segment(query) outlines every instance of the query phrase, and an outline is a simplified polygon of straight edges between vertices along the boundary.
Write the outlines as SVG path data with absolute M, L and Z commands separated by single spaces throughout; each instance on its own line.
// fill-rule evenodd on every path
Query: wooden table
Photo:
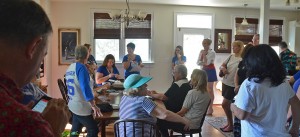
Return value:
M 119 119 L 119 110 L 115 110 L 112 112 L 107 112 L 101 113 L 104 115 L 101 117 L 95 118 L 96 121 L 100 122 L 101 130 L 101 137 L 105 137 L 106 135 L 106 121 L 117 120 Z
M 106 135 L 106 122 L 109 121 L 114 121 L 119 119 L 119 111 L 120 110 L 116 109 L 111 112 L 102 112 L 103 116 L 95 119 L 96 121 L 100 122 L 101 130 L 101 137 L 105 137 Z M 107 97 L 109 100 L 108 102 L 113 105 L 119 105 L 121 98 L 123 95 L 121 90 L 119 93 L 120 94 L 109 93 L 107 96 Z

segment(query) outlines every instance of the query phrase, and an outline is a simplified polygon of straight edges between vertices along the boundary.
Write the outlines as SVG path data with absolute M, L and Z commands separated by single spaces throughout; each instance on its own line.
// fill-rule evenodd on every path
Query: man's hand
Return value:
M 54 134 L 60 135 L 64 130 L 66 125 L 69 120 L 71 116 L 71 114 L 69 111 L 68 107 L 66 103 L 63 99 L 51 99 L 48 103 L 45 109 L 42 113 L 42 115 L 46 121 L 50 124 L 53 130 Z
M 31 101 L 27 104 L 25 105 L 30 109 L 32 109 L 34 105 L 34 101 Z

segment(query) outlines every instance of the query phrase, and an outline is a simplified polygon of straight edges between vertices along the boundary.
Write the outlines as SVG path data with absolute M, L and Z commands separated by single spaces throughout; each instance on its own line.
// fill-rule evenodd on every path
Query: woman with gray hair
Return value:
M 93 85 L 93 81 L 92 81 L 87 69 L 85 65 L 89 56 L 88 49 L 84 46 L 77 46 L 75 49 L 75 54 L 76 62 L 70 65 L 66 72 L 66 84 L 68 88 L 69 103 L 68 104 L 69 108 L 73 115 L 71 133 L 71 137 L 76 136 L 80 133 L 81 126 L 85 126 L 87 129 L 87 137 L 98 137 L 98 127 L 96 122 L 93 117 L 97 117 L 102 116 L 100 109 L 96 106 L 92 90 Z M 93 111 L 93 116 L 92 114 Z
M 157 105 L 150 99 L 144 96 L 147 94 L 147 84 L 145 84 L 153 78 L 149 77 L 144 77 L 138 74 L 133 74 L 129 76 L 128 76 L 124 83 L 125 90 L 125 94 L 122 98 L 120 104 L 120 111 L 119 115 L 120 119 L 141 119 L 146 120 L 151 122 L 155 122 L 157 118 L 162 119 L 173 122 L 181 123 L 184 127 L 185 129 L 189 129 L 191 124 L 191 122 L 185 118 L 178 115 Z M 133 129 L 132 125 L 127 125 L 126 130 L 126 136 L 130 136 L 129 137 L 133 136 Z M 136 129 L 135 131 L 135 135 L 137 136 L 141 136 L 141 129 Z M 120 136 L 124 136 L 124 132 L 122 126 L 124 125 L 120 125 Z M 147 137 L 149 136 L 149 130 L 145 131 L 144 132 L 144 136 Z M 137 125 L 136 128 L 138 127 Z

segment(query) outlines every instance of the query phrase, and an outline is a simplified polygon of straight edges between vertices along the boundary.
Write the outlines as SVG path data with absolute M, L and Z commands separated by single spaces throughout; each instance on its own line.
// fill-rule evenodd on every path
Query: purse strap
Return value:
M 230 55 L 230 56 L 226 63 L 226 68 L 227 66 L 227 65 L 230 60 L 232 55 Z

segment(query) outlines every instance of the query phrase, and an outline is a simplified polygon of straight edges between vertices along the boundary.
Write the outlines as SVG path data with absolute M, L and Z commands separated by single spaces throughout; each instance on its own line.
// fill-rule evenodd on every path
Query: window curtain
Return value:
M 147 14 L 146 19 L 145 17 L 144 21 L 140 22 L 130 22 L 127 28 L 125 28 L 125 38 L 130 39 L 151 39 L 151 14 Z
M 120 39 L 121 33 L 121 23 L 119 22 L 113 21 L 110 17 L 108 13 L 94 13 L 94 39 Z

